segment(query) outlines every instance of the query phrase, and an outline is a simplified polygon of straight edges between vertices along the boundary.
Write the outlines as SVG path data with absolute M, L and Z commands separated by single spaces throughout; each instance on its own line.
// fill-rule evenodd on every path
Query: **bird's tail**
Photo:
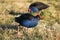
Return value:
M 19 21 L 18 17 L 15 17 L 15 21 L 18 22 L 19 22 Z

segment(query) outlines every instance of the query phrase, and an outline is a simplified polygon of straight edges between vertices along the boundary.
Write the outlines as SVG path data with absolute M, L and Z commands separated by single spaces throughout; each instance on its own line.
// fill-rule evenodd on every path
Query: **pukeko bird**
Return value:
M 18 31 L 18 38 L 20 34 L 19 33 L 19 27 L 20 25 L 24 27 L 31 28 L 35 27 L 35 25 L 36 27 L 40 19 L 39 15 L 35 16 L 34 16 L 29 13 L 25 13 L 27 14 L 22 14 L 21 16 L 17 17 L 15 17 L 15 20 L 18 24 L 19 22 Z
M 49 6 L 41 2 L 35 2 L 31 4 L 30 5 L 28 9 L 28 13 L 29 11 L 33 16 L 35 12 L 35 14 L 38 13 L 38 16 L 40 14 L 40 18 L 42 19 L 42 17 L 40 13 L 39 14 L 40 11 L 49 7 Z
M 40 19 L 38 15 L 36 16 L 31 15 L 30 13 L 25 13 L 27 14 L 23 14 L 20 16 L 15 18 L 15 21 L 19 23 L 21 25 L 28 28 L 35 27 L 38 23 L 38 22 Z

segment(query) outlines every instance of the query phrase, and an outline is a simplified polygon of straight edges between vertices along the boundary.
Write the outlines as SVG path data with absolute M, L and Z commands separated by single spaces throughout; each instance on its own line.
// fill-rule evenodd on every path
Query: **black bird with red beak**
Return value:
M 29 12 L 34 15 L 35 12 L 39 17 L 40 15 L 40 19 L 42 19 L 42 17 L 40 13 L 39 12 L 44 9 L 48 8 L 49 6 L 41 2 L 35 2 L 31 4 L 30 5 L 28 11 Z

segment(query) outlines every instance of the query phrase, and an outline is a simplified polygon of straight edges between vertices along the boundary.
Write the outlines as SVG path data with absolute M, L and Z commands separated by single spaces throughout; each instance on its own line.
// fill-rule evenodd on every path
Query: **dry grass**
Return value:
M 26 0 L 0 0 L 0 40 L 60 40 L 60 0 L 28 0 L 30 1 Z M 34 1 L 39 1 L 49 5 L 50 7 L 45 10 L 42 10 L 41 13 L 44 19 L 40 21 L 38 25 L 36 26 L 38 27 L 32 28 L 28 28 L 28 29 L 24 27 L 21 26 L 20 29 L 20 34 L 22 34 L 20 38 L 17 38 L 16 36 L 17 28 L 17 24 L 14 20 L 15 16 L 14 15 L 10 15 L 9 13 L 10 10 L 14 10 L 16 12 L 27 12 L 28 7 L 32 2 L 36 2 Z M 7 11 L 8 9 L 9 11 Z M 4 30 L 3 31 L 3 29 L 4 29 Z

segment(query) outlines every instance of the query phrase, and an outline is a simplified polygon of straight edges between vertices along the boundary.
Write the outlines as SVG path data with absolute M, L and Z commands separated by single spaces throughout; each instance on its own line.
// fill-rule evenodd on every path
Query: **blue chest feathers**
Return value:
M 23 20 L 21 24 L 22 24 L 22 26 L 28 27 L 28 28 L 37 26 L 37 25 L 39 21 L 39 19 L 35 18 L 34 18 L 30 20 Z

